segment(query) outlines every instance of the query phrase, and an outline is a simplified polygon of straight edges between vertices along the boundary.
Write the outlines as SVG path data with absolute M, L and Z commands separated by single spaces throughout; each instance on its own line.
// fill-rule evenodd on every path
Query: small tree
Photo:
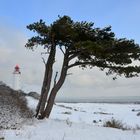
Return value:
M 44 79 L 41 92 L 41 96 L 36 110 L 36 117 L 42 119 L 46 116 L 48 118 L 52 109 L 55 98 L 57 93 L 62 86 L 66 78 L 69 69 L 78 66 L 82 68 L 86 68 L 89 66 L 90 68 L 97 67 L 102 71 L 106 69 L 108 70 L 107 75 L 115 74 L 114 79 L 118 76 L 124 75 L 126 77 L 132 77 L 137 76 L 140 72 L 140 66 L 131 65 L 134 60 L 140 60 L 140 49 L 139 45 L 134 43 L 134 40 L 128 40 L 124 38 L 120 39 L 115 38 L 115 34 L 111 30 L 111 26 L 102 29 L 93 27 L 94 23 L 91 22 L 89 23 L 85 21 L 79 22 L 74 22 L 71 18 L 67 16 L 57 18 L 59 19 L 52 23 L 54 24 L 48 25 L 47 26 L 43 20 L 29 25 L 27 28 L 32 31 L 37 33 L 37 35 L 29 39 L 26 45 L 26 47 L 33 50 L 35 46 L 44 47 L 46 51 L 45 52 L 48 56 L 46 63 L 44 60 L 45 66 L 45 70 Z M 60 77 L 56 80 L 57 72 L 54 78 L 54 83 L 52 86 L 53 70 L 53 66 L 55 62 L 57 48 L 59 48 L 63 55 L 63 63 L 61 69 Z

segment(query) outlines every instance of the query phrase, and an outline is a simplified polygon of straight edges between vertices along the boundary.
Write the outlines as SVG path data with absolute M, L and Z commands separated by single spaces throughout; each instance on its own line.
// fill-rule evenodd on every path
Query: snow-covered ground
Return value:
M 51 118 L 56 119 L 60 118 L 60 119 L 64 120 L 68 119 L 73 122 L 88 124 L 93 125 L 97 125 L 102 126 L 104 122 L 105 122 L 112 119 L 113 118 L 120 121 L 128 126 L 133 127 L 133 128 L 137 125 L 139 124 L 140 126 L 140 116 L 137 116 L 137 113 L 140 112 L 140 105 L 132 104 L 115 104 L 97 103 L 86 103 L 68 104 L 64 103 L 66 104 L 58 103 L 60 104 L 55 105 L 53 111 L 51 115 Z M 134 111 L 131 110 L 136 110 Z M 95 122 L 97 123 L 94 123 Z
M 23 126 L 21 129 L 17 130 L 4 130 L 0 131 L 0 137 L 4 137 L 5 139 L 6 140 L 94 140 L 140 140 L 140 130 L 135 130 L 136 126 L 140 125 L 140 116 L 137 116 L 138 112 L 140 112 L 140 104 L 118 104 L 84 103 L 75 103 L 77 104 L 71 103 L 56 103 L 51 114 L 50 119 L 42 120 L 43 121 L 37 120 L 33 120 L 33 122 L 29 124 Z M 105 122 L 112 119 L 113 118 L 119 120 L 126 125 L 132 128 L 132 130 L 123 130 L 111 128 L 103 127 L 104 122 Z M 33 110 L 38 102 L 34 99 L 28 97 L 28 104 Z

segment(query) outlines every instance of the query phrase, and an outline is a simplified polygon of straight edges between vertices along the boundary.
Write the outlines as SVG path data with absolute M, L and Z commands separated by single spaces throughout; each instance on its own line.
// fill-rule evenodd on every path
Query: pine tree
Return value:
M 128 78 L 136 76 L 140 73 L 140 66 L 134 66 L 133 63 L 135 61 L 140 61 L 140 46 L 133 41 L 135 40 L 129 40 L 125 38 L 117 39 L 115 35 L 111 30 L 111 26 L 103 28 L 104 29 L 94 27 L 94 23 L 85 21 L 79 22 L 74 22 L 71 18 L 67 16 L 57 18 L 59 19 L 57 20 L 50 25 L 46 25 L 43 20 L 34 23 L 27 26 L 28 29 L 38 34 L 37 35 L 29 39 L 26 45 L 26 47 L 34 50 L 35 46 L 44 47 L 46 51 L 45 52 L 48 57 L 47 62 L 44 61 L 45 65 L 45 69 L 44 80 L 42 86 L 41 95 L 36 111 L 36 117 L 42 119 L 46 117 L 48 118 L 51 112 L 55 98 L 59 90 L 62 86 L 65 80 L 68 73 L 68 70 L 74 67 L 78 66 L 81 68 L 85 68 L 89 67 L 91 68 L 98 67 L 101 71 L 108 70 L 105 75 L 115 74 L 114 79 L 118 76 L 124 75 L 127 79 Z M 55 62 L 57 48 L 59 48 L 63 55 L 63 63 L 61 69 L 60 78 L 56 79 L 58 72 L 55 75 L 53 86 L 51 86 L 53 81 L 53 66 Z

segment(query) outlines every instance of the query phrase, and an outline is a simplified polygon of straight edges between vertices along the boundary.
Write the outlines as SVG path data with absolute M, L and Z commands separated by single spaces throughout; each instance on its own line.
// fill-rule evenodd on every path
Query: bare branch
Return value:
M 46 65 L 45 59 L 42 57 L 43 63 Z
M 54 78 L 54 87 L 56 84 L 56 80 L 58 73 L 57 71 Z
M 108 64 L 105 62 L 105 63 L 102 61 L 97 61 L 93 60 L 91 61 L 79 62 L 79 61 L 72 64 L 68 66 L 68 69 L 76 66 L 80 66 L 85 65 L 94 66 L 103 67 L 104 69 L 104 67 L 108 68 L 112 68 L 112 66 Z
M 60 49 L 63 54 L 65 54 L 65 53 L 60 45 Z
M 69 61 L 73 59 L 77 56 L 78 56 L 78 53 L 76 53 L 72 55 L 68 58 L 69 60 Z

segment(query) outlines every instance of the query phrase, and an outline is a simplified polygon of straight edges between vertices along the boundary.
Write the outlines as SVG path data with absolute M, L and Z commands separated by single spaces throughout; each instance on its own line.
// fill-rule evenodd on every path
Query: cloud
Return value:
M 1 80 L 5 82 L 10 85 L 12 85 L 12 73 L 16 64 L 19 64 L 21 69 L 21 73 L 22 83 L 27 84 L 25 85 L 34 84 L 41 84 L 42 80 L 43 72 L 44 69 L 40 54 L 40 50 L 38 50 L 34 52 L 32 52 L 28 50 L 24 47 L 26 42 L 27 42 L 27 38 L 25 34 L 23 32 L 16 28 L 12 26 L 8 25 L 0 25 L 0 65 L 1 69 L 0 70 L 0 74 Z
M 130 78 L 118 77 L 118 79 L 114 80 L 113 80 L 111 76 L 106 76 L 104 72 L 98 70 L 98 68 L 94 68 L 91 70 L 84 70 L 84 71 L 77 68 L 75 68 L 72 70 L 70 71 L 74 74 L 72 76 L 68 76 L 67 82 L 62 90 L 61 89 L 59 96 L 58 94 L 58 99 L 62 99 L 64 98 L 69 99 L 73 98 L 72 99 L 76 98 L 79 99 L 95 99 L 93 98 L 98 97 L 123 96 L 140 96 L 139 89 L 140 91 L 139 83 L 140 85 L 140 78 L 138 77 L 134 78 Z

